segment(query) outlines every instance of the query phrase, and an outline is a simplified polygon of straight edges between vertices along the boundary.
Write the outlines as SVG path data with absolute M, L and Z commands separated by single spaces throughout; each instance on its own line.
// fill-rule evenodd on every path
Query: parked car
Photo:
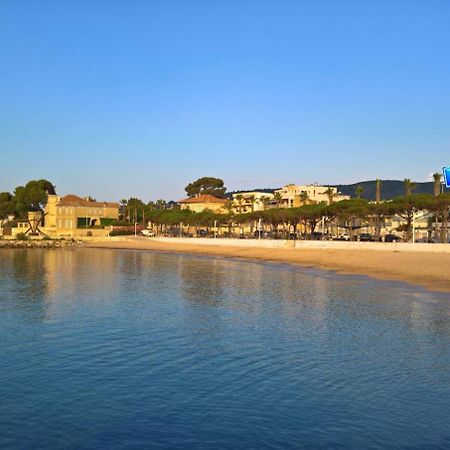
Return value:
M 373 236 L 369 233 L 361 233 L 359 236 L 359 241 L 364 242 L 374 241 L 374 240 Z
M 153 232 L 153 231 L 146 229 L 142 229 L 144 230 L 141 230 L 140 234 L 143 236 L 148 237 L 153 237 L 156 235 Z
M 344 233 L 343 233 L 339 235 L 336 240 L 345 241 L 350 241 L 350 236 L 348 234 Z
M 392 234 L 386 234 L 384 238 L 384 242 L 399 242 L 401 240 L 399 236 Z

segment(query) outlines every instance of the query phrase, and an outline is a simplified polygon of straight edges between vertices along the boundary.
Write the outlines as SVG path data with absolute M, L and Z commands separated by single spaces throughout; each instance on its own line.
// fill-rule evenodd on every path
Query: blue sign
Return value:
M 446 188 L 450 188 L 450 166 L 448 167 L 443 167 L 444 185 L 445 183 Z

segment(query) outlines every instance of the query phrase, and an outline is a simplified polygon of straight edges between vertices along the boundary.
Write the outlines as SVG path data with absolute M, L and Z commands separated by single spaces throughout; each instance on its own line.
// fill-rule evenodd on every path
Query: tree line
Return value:
M 349 236 L 352 240 L 356 230 L 367 227 L 372 227 L 376 239 L 380 238 L 381 230 L 386 219 L 393 216 L 397 216 L 403 219 L 403 225 L 398 231 L 404 231 L 406 241 L 410 241 L 412 237 L 412 230 L 414 218 L 419 211 L 428 211 L 430 224 L 441 242 L 448 242 L 448 224 L 450 216 L 450 193 L 439 194 L 434 196 L 427 194 L 410 194 L 398 197 L 390 201 L 370 202 L 366 199 L 356 198 L 337 202 L 329 204 L 325 202 L 313 204 L 306 204 L 297 208 L 272 208 L 260 211 L 255 211 L 243 214 L 230 211 L 226 214 L 217 214 L 207 210 L 197 213 L 188 210 L 172 209 L 150 209 L 145 212 L 145 222 L 149 222 L 161 233 L 182 234 L 187 227 L 211 229 L 213 227 L 228 228 L 230 235 L 235 227 L 248 227 L 251 234 L 258 229 L 258 224 L 262 223 L 265 229 L 275 236 L 285 237 L 293 230 L 302 229 L 306 238 L 312 237 L 321 222 L 330 233 L 338 227 L 348 230 Z
M 254 204 L 255 198 L 250 197 L 253 212 L 243 213 L 241 207 L 244 196 L 237 194 L 233 203 L 229 198 L 225 204 L 226 214 L 216 214 L 208 210 L 198 213 L 180 209 L 179 205 L 174 202 L 167 203 L 162 200 L 145 204 L 140 199 L 134 198 L 121 201 L 121 210 L 122 224 L 151 222 L 158 232 L 181 235 L 186 228 L 193 227 L 195 231 L 201 228 L 227 228 L 229 236 L 236 227 L 251 229 L 250 233 L 256 230 L 257 224 L 261 223 L 274 236 L 286 237 L 292 229 L 300 229 L 306 238 L 313 236 L 320 222 L 330 232 L 339 228 L 346 229 L 351 240 L 357 229 L 368 227 L 373 228 L 375 240 L 380 238 L 382 228 L 387 218 L 397 216 L 405 222 L 398 231 L 404 232 L 406 242 L 411 240 L 414 219 L 417 213 L 424 210 L 429 212 L 429 220 L 435 235 L 442 242 L 448 242 L 448 226 L 450 211 L 450 193 L 441 193 L 441 174 L 434 174 L 434 195 L 426 194 L 412 194 L 417 184 L 409 179 L 403 180 L 405 194 L 388 201 L 382 201 L 382 180 L 376 179 L 375 203 L 362 198 L 363 188 L 359 184 L 355 188 L 355 198 L 334 202 L 332 189 L 327 190 L 328 202 L 311 203 L 305 194 L 301 199 L 302 206 L 295 208 L 280 208 L 281 197 L 279 193 L 275 194 L 272 201 L 267 197 L 263 204 L 263 211 L 255 211 Z M 224 197 L 226 190 L 221 179 L 210 177 L 203 177 L 187 185 L 185 189 L 189 197 L 205 194 Z
M 361 188 L 356 193 L 356 198 L 334 202 L 331 194 L 328 202 L 308 204 L 307 199 L 303 199 L 304 204 L 297 208 L 285 208 L 264 206 L 264 210 L 245 213 L 230 200 L 225 203 L 227 214 L 216 214 L 208 210 L 198 213 L 180 209 L 178 204 L 162 200 L 146 203 L 136 197 L 120 201 L 120 219 L 115 225 L 138 223 L 145 224 L 150 222 L 162 232 L 170 231 L 182 233 L 183 228 L 189 227 L 210 229 L 214 227 L 227 228 L 230 235 L 235 227 L 248 228 L 252 231 L 256 230 L 257 224 L 261 223 L 274 235 L 287 236 L 290 230 L 301 229 L 305 237 L 311 237 L 315 232 L 320 221 L 330 233 L 339 227 L 347 230 L 351 239 L 356 230 L 365 227 L 372 227 L 375 238 L 379 238 L 385 220 L 390 217 L 397 216 L 403 219 L 402 231 L 407 241 L 411 240 L 413 223 L 416 214 L 420 211 L 429 211 L 430 226 L 441 242 L 448 242 L 448 225 L 450 213 L 450 193 L 440 193 L 440 174 L 434 174 L 434 195 L 413 193 L 415 185 L 410 179 L 404 180 L 405 194 L 388 201 L 381 201 L 381 181 L 377 180 L 377 193 L 375 203 L 361 198 Z M 25 186 L 17 186 L 13 193 L 6 192 L 0 193 L 0 225 L 10 216 L 26 221 L 28 211 L 43 211 L 49 194 L 56 194 L 55 187 L 48 179 L 30 180 Z M 226 191 L 222 180 L 210 177 L 204 177 L 188 185 L 185 190 L 189 197 L 206 193 L 212 195 L 224 195 Z

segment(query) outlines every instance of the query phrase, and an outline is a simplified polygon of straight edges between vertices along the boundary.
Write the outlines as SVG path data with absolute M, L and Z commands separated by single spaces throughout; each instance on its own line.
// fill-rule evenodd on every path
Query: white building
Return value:
M 236 213 L 246 213 L 256 211 L 261 211 L 266 209 L 270 206 L 272 201 L 273 201 L 274 195 L 270 193 L 263 192 L 257 191 L 252 191 L 250 192 L 244 192 L 233 194 L 232 195 L 233 208 Z
M 299 185 L 289 184 L 275 191 L 275 193 L 280 195 L 279 207 L 286 208 L 298 207 L 304 204 L 325 202 L 330 203 L 330 198 L 332 202 L 337 202 L 343 200 L 350 199 L 351 196 L 343 195 L 337 191 L 337 188 L 333 187 L 313 185 Z

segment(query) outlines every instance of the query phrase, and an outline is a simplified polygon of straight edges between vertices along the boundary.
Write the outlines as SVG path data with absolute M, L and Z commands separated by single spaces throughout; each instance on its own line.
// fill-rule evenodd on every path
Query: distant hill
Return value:
M 355 197 L 355 190 L 358 185 L 362 186 L 364 190 L 361 197 L 371 200 L 375 200 L 376 182 L 375 180 L 371 181 L 364 181 L 357 183 L 346 185 L 332 185 L 335 187 L 343 194 Z M 383 200 L 389 200 L 395 197 L 403 195 L 405 194 L 403 181 L 395 180 L 381 180 L 381 196 Z M 434 194 L 433 182 L 416 182 L 416 187 L 413 191 L 413 194 Z
M 336 187 L 338 191 L 345 195 L 348 195 L 353 198 L 356 197 L 355 190 L 358 185 L 362 186 L 364 190 L 361 197 L 370 200 L 375 200 L 376 180 L 372 181 L 363 181 L 352 184 L 331 185 L 332 187 Z M 381 195 L 383 200 L 389 200 L 399 196 L 404 195 L 404 188 L 403 181 L 397 180 L 381 180 Z M 433 182 L 416 182 L 416 187 L 413 191 L 413 194 L 434 194 Z M 278 188 L 265 188 L 261 189 L 251 189 L 229 192 L 225 195 L 230 198 L 232 194 L 236 194 L 242 192 L 249 192 L 254 191 L 272 193 Z M 445 192 L 450 192 L 447 188 Z

